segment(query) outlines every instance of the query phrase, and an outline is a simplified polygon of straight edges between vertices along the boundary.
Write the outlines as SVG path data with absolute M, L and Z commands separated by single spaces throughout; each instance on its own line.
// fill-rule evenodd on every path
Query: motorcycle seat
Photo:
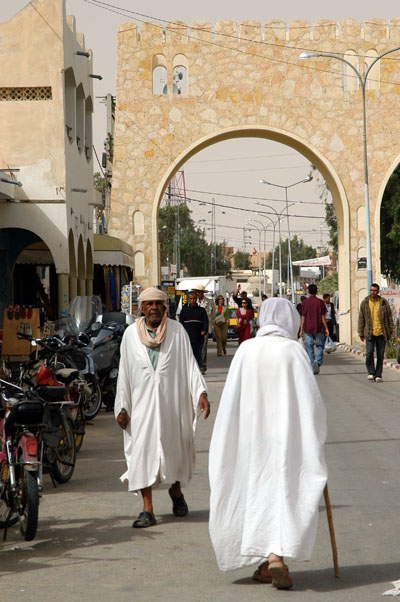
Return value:
M 71 368 L 63 368 L 55 372 L 57 379 L 58 380 L 63 383 L 68 384 L 79 377 L 79 372 L 77 369 Z
M 41 398 L 47 401 L 63 401 L 67 393 L 67 388 L 63 385 L 59 386 L 40 386 L 35 389 Z

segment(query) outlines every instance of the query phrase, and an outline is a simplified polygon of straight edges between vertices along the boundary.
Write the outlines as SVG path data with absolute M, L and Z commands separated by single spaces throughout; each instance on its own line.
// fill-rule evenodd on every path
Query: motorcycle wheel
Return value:
M 74 431 L 75 441 L 76 453 L 78 453 L 82 446 L 85 433 L 85 417 L 81 406 L 79 406 L 76 418 L 74 422 Z
M 94 419 L 100 410 L 102 402 L 102 392 L 99 384 L 96 375 L 87 375 L 87 383 L 90 388 L 92 392 L 91 396 L 85 401 L 84 406 L 84 415 L 86 420 L 90 420 Z
M 37 532 L 39 509 L 39 497 L 37 476 L 37 472 L 22 470 L 19 480 L 19 494 L 20 498 L 19 511 L 19 521 L 21 534 L 26 542 L 33 540 Z
M 52 463 L 53 477 L 59 483 L 65 483 L 70 480 L 74 471 L 76 459 L 76 451 L 72 420 L 67 418 L 66 425 L 66 429 L 61 421 L 59 427 L 63 432 L 63 437 L 59 447 L 55 449 L 56 460 Z

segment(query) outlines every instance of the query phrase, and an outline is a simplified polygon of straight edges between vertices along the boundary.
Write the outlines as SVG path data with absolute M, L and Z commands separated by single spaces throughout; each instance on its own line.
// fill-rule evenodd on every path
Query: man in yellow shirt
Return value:
M 368 380 L 374 381 L 378 383 L 382 382 L 382 374 L 384 355 L 386 343 L 391 337 L 394 328 L 391 310 L 389 303 L 379 295 L 379 284 L 373 283 L 370 288 L 370 294 L 361 302 L 358 323 L 358 332 L 362 341 L 366 340 L 366 365 L 368 373 Z M 376 347 L 376 367 L 374 361 L 374 350 Z

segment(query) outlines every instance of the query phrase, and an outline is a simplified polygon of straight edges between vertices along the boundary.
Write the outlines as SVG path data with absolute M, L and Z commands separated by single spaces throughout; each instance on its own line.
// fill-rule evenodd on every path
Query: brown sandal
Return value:
M 271 584 L 273 579 L 273 578 L 269 571 L 269 563 L 270 562 L 266 561 L 265 562 L 261 564 L 253 574 L 252 578 L 256 581 L 263 583 Z
M 269 571 L 272 576 L 272 585 L 278 589 L 289 589 L 293 587 L 293 582 L 291 578 L 288 570 L 288 566 L 281 561 L 276 561 L 269 564 Z

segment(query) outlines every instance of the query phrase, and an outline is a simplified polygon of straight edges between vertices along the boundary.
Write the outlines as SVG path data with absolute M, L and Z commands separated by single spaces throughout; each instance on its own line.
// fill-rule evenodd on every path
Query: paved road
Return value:
M 189 517 L 178 520 L 171 515 L 171 503 L 165 490 L 155 492 L 155 507 L 158 523 L 154 528 L 133 531 L 131 524 L 141 508 L 139 498 L 127 493 L 117 477 L 124 471 L 121 434 L 111 415 L 103 412 L 87 428 L 88 433 L 81 451 L 75 474 L 69 483 L 54 489 L 48 479 L 41 505 L 38 536 L 33 543 L 23 543 L 16 528 L 10 531 L 7 541 L 0 543 L 0 600 L 69 602 L 75 599 L 100 602 L 156 602 L 205 602 L 279 600 L 324 601 L 357 601 L 370 602 L 378 600 L 393 580 L 400 579 L 399 548 L 400 531 L 398 518 L 400 507 L 399 473 L 400 443 L 400 373 L 386 369 L 382 385 L 367 382 L 363 361 L 351 355 L 339 351 L 327 358 L 318 379 L 327 404 L 329 420 L 329 433 L 326 451 L 329 470 L 329 487 L 338 544 L 341 578 L 334 579 L 325 510 L 322 502 L 317 543 L 312 561 L 304 564 L 289 563 L 296 583 L 293 592 L 277 592 L 272 586 L 255 583 L 250 578 L 251 568 L 225 574 L 218 571 L 208 536 L 208 482 L 206 469 L 212 420 L 199 422 L 197 442 L 198 459 L 195 477 L 185 491 L 190 508 Z M 207 378 L 214 417 L 230 359 L 237 346 L 230 342 L 228 357 L 219 359 L 212 344 Z

